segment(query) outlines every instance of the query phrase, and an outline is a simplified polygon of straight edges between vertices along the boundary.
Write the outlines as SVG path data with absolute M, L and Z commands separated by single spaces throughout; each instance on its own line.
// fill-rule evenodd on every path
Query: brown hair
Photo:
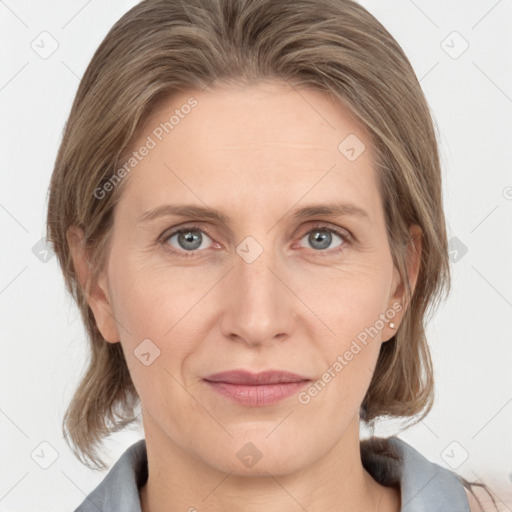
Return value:
M 386 415 L 420 421 L 432 408 L 434 393 L 432 364 L 423 323 L 449 289 L 449 269 L 440 166 L 435 130 L 428 105 L 411 65 L 393 36 L 365 9 L 351 0 L 145 0 L 128 11 L 111 29 L 95 53 L 81 81 L 63 135 L 51 180 L 47 222 L 48 236 L 61 265 L 68 290 L 76 300 L 89 336 L 92 357 L 65 415 L 63 429 L 67 442 L 84 463 L 92 462 L 98 468 L 106 467 L 95 450 L 103 438 L 136 420 L 137 396 L 119 343 L 107 343 L 101 336 L 87 301 L 90 282 L 82 290 L 72 262 L 66 234 L 71 226 L 82 227 L 94 279 L 99 275 L 107 251 L 114 209 L 125 184 L 121 183 L 99 200 L 95 191 L 111 179 L 148 116 L 160 102 L 174 92 L 205 88 L 214 83 L 250 84 L 263 80 L 284 81 L 295 87 L 320 89 L 348 107 L 369 131 L 384 206 L 388 238 L 394 264 L 408 288 L 408 308 L 395 336 L 382 346 L 373 378 L 362 405 L 360 416 L 371 428 L 378 417 Z M 406 250 L 410 243 L 409 226 L 416 223 L 422 228 L 422 250 L 419 274 L 413 295 L 410 291 L 406 270 Z

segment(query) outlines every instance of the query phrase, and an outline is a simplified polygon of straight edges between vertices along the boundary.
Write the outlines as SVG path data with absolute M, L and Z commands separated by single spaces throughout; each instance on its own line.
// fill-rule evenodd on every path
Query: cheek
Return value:
M 153 415 L 161 414 L 165 417 L 162 421 L 174 429 L 179 429 L 180 422 L 176 419 L 185 411 L 190 414 L 194 407 L 194 403 L 184 391 L 183 384 L 186 380 L 189 357 L 196 351 L 198 337 L 194 333 L 192 324 L 187 313 L 197 299 L 197 287 L 187 286 L 178 279 L 172 279 L 161 269 L 133 266 L 128 263 L 112 271 L 110 282 L 113 293 L 113 301 L 116 318 L 124 328 L 120 330 L 121 343 L 131 377 L 144 409 Z
M 116 263 L 109 270 L 109 282 L 114 301 L 116 319 L 125 329 L 120 329 L 121 339 L 133 349 L 144 339 L 151 339 L 160 345 L 164 344 L 179 352 L 187 353 L 200 333 L 226 304 L 234 304 L 230 295 L 238 293 L 233 274 L 222 279 L 226 269 L 222 266 L 206 264 L 202 267 L 172 266 L 167 262 L 149 263 L 145 257 L 113 258 Z M 330 340 L 329 345 L 340 351 L 353 338 L 374 325 L 387 306 L 392 275 L 392 265 L 381 254 L 378 258 L 355 258 L 341 265 L 335 265 L 331 262 L 321 265 L 298 263 L 277 270 L 286 286 L 276 286 L 273 300 L 277 303 L 287 303 L 288 308 L 281 310 L 297 316 L 305 329 L 309 331 L 311 342 L 316 344 L 321 340 Z M 178 337 L 181 341 L 177 345 L 172 341 Z M 125 248 L 121 253 L 128 254 Z
M 311 315 L 317 316 L 330 333 L 330 338 L 337 344 L 348 341 L 366 329 L 374 326 L 388 305 L 392 280 L 392 264 L 384 257 L 379 261 L 363 263 L 359 262 L 348 265 L 327 268 L 306 272 L 296 272 L 297 277 L 294 281 L 295 289 L 300 290 L 300 298 L 311 311 Z M 382 329 L 381 321 L 376 325 Z
M 319 281 L 314 286 L 309 285 L 311 304 L 315 304 L 315 313 L 323 321 L 313 320 L 309 323 L 316 326 L 309 337 L 311 354 L 320 354 L 318 368 L 323 368 L 317 379 L 299 398 L 300 403 L 305 405 L 309 416 L 326 416 L 326 421 L 337 428 L 344 428 L 344 423 L 339 419 L 345 414 L 356 414 L 372 379 L 382 343 L 383 314 L 385 314 L 388 296 L 382 291 L 386 289 L 386 280 L 379 281 L 375 274 L 370 273 L 347 276 L 335 283 L 326 279 L 323 286 L 324 293 L 318 288 Z M 323 325 L 329 326 L 327 331 Z
M 145 338 L 160 340 L 171 337 L 177 326 L 181 325 L 188 312 L 200 298 L 205 289 L 204 276 L 177 267 L 173 269 L 167 261 L 152 262 L 153 257 L 143 254 L 138 255 L 136 251 L 130 252 L 129 248 L 117 251 L 118 258 L 112 258 L 116 263 L 110 266 L 109 280 L 117 319 L 126 327 L 124 338 L 126 342 L 136 343 Z M 125 258 L 118 257 L 123 253 L 128 255 Z
M 208 264 L 194 266 L 174 265 L 160 257 L 156 258 L 133 251 L 119 243 L 112 252 L 109 267 L 109 287 L 112 295 L 116 320 L 124 327 L 119 329 L 128 364 L 135 372 L 141 368 L 135 352 L 144 340 L 150 340 L 159 348 L 161 359 L 173 373 L 180 370 L 189 355 L 194 352 L 219 320 L 218 312 L 241 302 L 231 300 L 239 287 L 233 279 L 236 272 L 221 279 L 227 270 L 224 266 Z M 341 264 L 326 258 L 326 264 L 300 261 L 275 269 L 285 285 L 277 285 L 270 300 L 288 305 L 280 311 L 297 316 L 298 338 L 304 332 L 312 351 L 319 353 L 325 365 L 335 361 L 337 356 L 350 349 L 351 342 L 362 337 L 374 325 L 386 308 L 392 274 L 392 261 L 381 254 L 352 255 Z M 370 365 L 375 357 L 367 348 L 356 358 L 361 364 Z M 380 335 L 370 335 L 369 341 L 380 341 Z
M 313 310 L 307 317 L 312 319 L 305 324 L 312 328 L 308 335 L 313 350 L 320 352 L 325 371 L 319 378 L 320 382 L 311 392 L 318 406 L 326 406 L 330 403 L 341 403 L 354 405 L 362 400 L 371 380 L 382 342 L 382 331 L 384 327 L 392 277 L 392 264 L 384 265 L 380 262 L 376 264 L 357 264 L 343 269 L 331 270 L 323 275 L 318 272 L 316 279 L 308 278 L 298 282 L 302 300 Z
M 115 317 L 119 324 L 119 333 L 127 364 L 135 386 L 143 401 L 147 403 L 158 399 L 159 393 L 155 392 L 165 382 L 168 389 L 174 381 L 172 377 L 183 383 L 183 369 L 197 342 L 194 325 L 190 320 L 194 304 L 198 302 L 198 291 L 204 288 L 185 279 L 180 273 L 161 266 L 150 266 L 136 259 L 112 258 L 117 264 L 111 266 L 109 276 L 109 286 L 111 293 Z

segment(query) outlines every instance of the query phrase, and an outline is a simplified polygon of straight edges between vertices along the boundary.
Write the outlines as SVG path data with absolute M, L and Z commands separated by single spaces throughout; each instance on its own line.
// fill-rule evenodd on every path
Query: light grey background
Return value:
M 439 130 L 443 164 L 445 204 L 452 247 L 453 290 L 431 323 L 428 332 L 434 360 L 437 386 L 435 407 L 425 420 L 399 435 L 431 460 L 476 481 L 482 479 L 507 503 L 502 510 L 512 510 L 512 374 L 512 259 L 512 1 L 366 0 L 361 2 L 388 28 L 405 50 L 421 82 Z M 63 128 L 80 79 L 93 53 L 114 22 L 137 2 L 120 0 L 109 2 L 74 0 L 46 2 L 0 0 L 1 101 L 0 132 L 1 155 L 0 222 L 2 233 L 0 288 L 1 369 L 0 404 L 0 511 L 72 511 L 106 475 L 83 467 L 73 456 L 61 436 L 61 420 L 86 359 L 84 332 L 77 310 L 66 293 L 56 259 L 37 244 L 45 234 L 46 193 Z M 129 445 L 143 436 L 141 431 L 116 434 L 106 445 L 107 458 L 112 464 Z M 376 435 L 396 435 L 399 422 L 380 422 Z

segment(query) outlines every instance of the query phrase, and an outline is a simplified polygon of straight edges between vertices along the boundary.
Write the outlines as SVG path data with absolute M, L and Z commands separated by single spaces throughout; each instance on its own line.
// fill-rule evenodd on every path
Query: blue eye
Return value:
M 208 248 L 207 239 L 212 241 L 210 237 L 206 234 L 204 228 L 196 225 L 189 225 L 173 231 L 169 234 L 163 234 L 159 242 L 170 252 L 174 255 L 182 257 L 193 257 L 198 255 L 198 253 Z M 324 256 L 332 255 L 343 251 L 352 242 L 352 236 L 348 231 L 334 228 L 323 224 L 315 226 L 307 232 L 300 240 L 306 240 L 315 253 Z M 336 237 L 340 240 L 333 248 L 331 246 Z M 216 247 L 221 247 L 215 242 Z
M 164 242 L 171 246 L 173 248 L 179 251 L 190 252 L 205 248 L 203 243 L 205 235 L 209 239 L 208 235 L 205 234 L 203 230 L 197 227 L 189 226 L 175 231 L 165 238 Z M 176 237 L 177 247 L 169 242 Z M 187 253 L 186 256 L 190 256 Z
M 326 251 L 333 242 L 333 235 L 341 240 L 334 248 L 338 247 L 346 243 L 346 236 L 331 228 L 318 227 L 314 229 L 309 231 L 301 240 L 307 239 L 307 242 L 315 249 L 319 251 Z

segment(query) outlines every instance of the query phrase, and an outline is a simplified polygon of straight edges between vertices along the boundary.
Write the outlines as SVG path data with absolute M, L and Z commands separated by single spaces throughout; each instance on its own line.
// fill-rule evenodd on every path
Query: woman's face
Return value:
M 108 264 L 97 289 L 103 290 L 91 304 L 103 336 L 110 342 L 120 341 L 142 405 L 146 437 L 175 448 L 216 469 L 241 474 L 283 474 L 313 463 L 359 435 L 359 409 L 373 375 L 381 344 L 393 336 L 390 319 L 397 325 L 403 314 L 400 304 L 403 289 L 393 266 L 367 131 L 344 109 L 319 91 L 293 89 L 286 85 L 268 82 L 263 85 L 194 91 L 173 96 L 150 117 L 133 149 L 138 152 L 137 162 L 126 175 L 126 187 L 116 208 Z M 277 374 L 273 384 L 233 384 L 233 376 L 220 377 L 216 385 L 204 379 L 233 369 L 256 373 L 271 370 L 291 372 L 308 381 L 292 384 Z

